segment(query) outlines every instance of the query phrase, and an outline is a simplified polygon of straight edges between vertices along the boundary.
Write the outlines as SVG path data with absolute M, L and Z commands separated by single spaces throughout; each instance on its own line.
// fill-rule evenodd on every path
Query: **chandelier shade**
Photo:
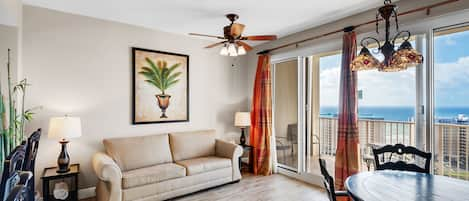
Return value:
M 411 43 L 406 40 L 401 45 L 398 50 L 394 53 L 392 61 L 397 65 L 405 65 L 405 68 L 414 67 L 418 65 L 419 64 L 423 63 L 423 57 L 421 53 L 412 48 Z
M 369 70 L 376 69 L 382 72 L 395 72 L 405 70 L 410 67 L 414 67 L 423 62 L 423 55 L 414 49 L 409 41 L 411 35 L 409 31 L 399 31 L 397 16 L 397 6 L 391 3 L 391 0 L 385 0 L 384 5 L 378 9 L 378 13 L 376 17 L 376 31 L 379 35 L 378 28 L 379 15 L 385 22 L 385 40 L 382 47 L 377 39 L 369 37 L 365 38 L 361 41 L 362 49 L 360 53 L 352 62 L 350 67 L 352 71 Z M 376 41 L 378 45 L 378 52 L 384 56 L 384 60 L 380 62 L 370 52 L 364 43 L 365 41 L 370 39 Z M 391 41 L 390 38 L 390 17 L 395 17 L 395 22 L 397 33 Z M 403 34 L 408 34 L 404 41 L 396 51 L 396 46 L 395 41 Z
M 362 48 L 358 56 L 352 61 L 351 65 L 351 69 L 352 71 L 369 70 L 379 68 L 380 64 L 379 60 L 374 57 L 364 43 L 367 40 L 365 39 L 361 41 Z M 371 39 L 373 38 L 368 38 Z

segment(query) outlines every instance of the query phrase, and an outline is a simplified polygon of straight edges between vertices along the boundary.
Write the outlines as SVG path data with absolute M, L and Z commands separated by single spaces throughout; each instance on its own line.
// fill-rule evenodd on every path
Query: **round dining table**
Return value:
M 467 181 L 436 175 L 421 173 L 403 171 L 381 170 L 382 171 L 366 172 L 361 172 L 347 178 L 345 186 L 349 195 L 356 201 L 469 201 L 469 182 Z

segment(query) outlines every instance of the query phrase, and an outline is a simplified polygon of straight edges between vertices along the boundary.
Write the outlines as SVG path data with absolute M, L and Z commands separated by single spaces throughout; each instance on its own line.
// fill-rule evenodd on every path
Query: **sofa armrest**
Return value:
M 107 198 L 105 199 L 99 199 L 98 201 L 122 201 L 122 174 L 121 170 L 117 164 L 115 163 L 113 159 L 104 153 L 99 152 L 93 155 L 92 161 L 92 165 L 95 173 L 99 179 L 102 185 L 98 185 L 100 188 L 96 190 L 97 198 Z M 101 193 L 103 195 L 97 195 Z
M 232 173 L 233 179 L 231 180 L 235 181 L 241 179 L 241 174 L 239 168 L 239 157 L 241 157 L 243 153 L 243 151 L 242 147 L 236 144 L 217 139 L 216 142 L 216 148 L 215 146 L 216 156 L 217 156 L 231 159 L 232 161 L 233 175 Z

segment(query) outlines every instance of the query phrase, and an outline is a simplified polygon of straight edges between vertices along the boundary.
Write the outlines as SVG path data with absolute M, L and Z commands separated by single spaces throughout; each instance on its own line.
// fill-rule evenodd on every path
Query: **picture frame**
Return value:
M 189 122 L 190 117 L 189 78 L 189 55 L 134 47 L 132 47 L 132 125 L 143 124 L 166 123 L 181 122 Z

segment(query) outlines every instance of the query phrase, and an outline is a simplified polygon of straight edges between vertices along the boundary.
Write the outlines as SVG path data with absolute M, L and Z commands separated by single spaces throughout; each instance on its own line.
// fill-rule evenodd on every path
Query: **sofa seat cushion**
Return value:
M 175 162 L 178 164 L 186 168 L 186 175 L 190 176 L 219 169 L 231 167 L 231 160 L 227 158 L 215 157 L 216 156 L 212 156 L 208 157 L 204 157 L 189 159 Z
M 161 164 L 144 168 L 137 169 L 123 172 L 122 185 L 124 189 L 155 183 L 186 176 L 186 170 L 183 166 L 173 163 L 167 163 L 165 164 Z

